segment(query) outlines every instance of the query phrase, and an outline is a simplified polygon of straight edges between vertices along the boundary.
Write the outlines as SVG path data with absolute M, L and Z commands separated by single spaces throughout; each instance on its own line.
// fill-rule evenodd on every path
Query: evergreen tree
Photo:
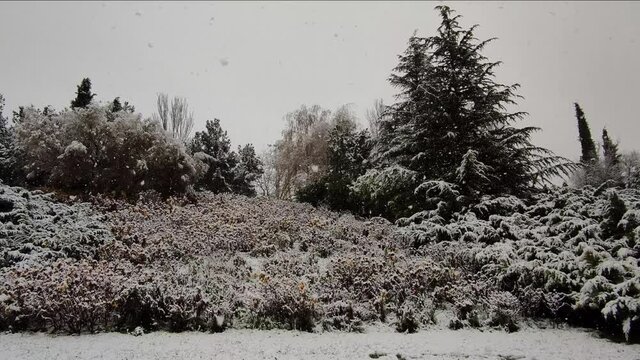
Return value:
M 334 117 L 334 124 L 329 133 L 327 144 L 327 172 L 320 178 L 308 184 L 297 191 L 296 196 L 298 200 L 316 205 L 323 204 L 334 210 L 357 210 L 349 187 L 359 176 L 364 174 L 368 167 L 371 150 L 371 140 L 368 130 L 357 131 L 356 121 L 345 106 L 337 111 Z
M 603 151 L 603 155 L 605 163 L 605 166 L 609 167 L 613 166 L 617 166 L 620 162 L 620 155 L 618 151 L 618 144 L 613 141 L 609 138 L 606 128 L 602 131 L 602 137 L 603 145 L 602 143 Z
M 486 177 L 492 179 L 474 187 L 481 193 L 520 193 L 530 190 L 532 186 L 548 182 L 553 176 L 565 175 L 573 169 L 573 164 L 563 158 L 555 156 L 548 150 L 530 144 L 530 135 L 539 129 L 533 127 L 515 128 L 510 125 L 526 116 L 524 112 L 506 112 L 506 106 L 515 104 L 517 84 L 508 86 L 494 82 L 494 69 L 500 62 L 490 62 L 480 53 L 491 40 L 479 41 L 474 37 L 475 26 L 463 30 L 458 23 L 460 17 L 446 6 L 437 6 L 443 20 L 435 36 L 423 38 L 415 35 L 410 38 L 408 47 L 404 54 L 399 56 L 399 63 L 389 81 L 401 91 L 397 96 L 398 102 L 388 108 L 388 116 L 381 121 L 379 142 L 377 148 L 379 167 L 397 164 L 416 172 L 425 180 L 442 180 L 455 183 L 457 176 L 456 171 L 470 150 L 475 151 L 475 159 L 486 166 Z
M 76 98 L 71 102 L 71 108 L 86 108 L 90 104 L 92 100 L 96 95 L 91 92 L 91 82 L 89 78 L 84 78 L 81 83 L 81 84 L 77 86 Z
M 578 124 L 579 138 L 581 145 L 582 154 L 580 159 L 581 163 L 586 164 L 590 164 L 597 160 L 598 158 L 595 144 L 592 138 L 590 129 L 583 111 L 578 103 L 575 103 L 575 111 Z
M 8 118 L 6 118 L 3 114 L 5 105 L 5 101 L 4 97 L 1 93 L 0 96 L 0 146 L 6 143 L 10 133 L 9 126 Z
M 0 181 L 7 183 L 12 181 L 15 160 L 13 156 L 13 138 L 11 130 L 9 126 L 8 118 L 3 115 L 5 103 L 4 95 L 0 94 Z
M 114 121 L 117 113 L 123 111 L 129 113 L 135 113 L 135 107 L 125 100 L 124 104 L 120 101 L 120 97 L 116 97 L 111 103 L 108 109 L 107 117 L 108 121 Z
M 256 196 L 255 182 L 263 173 L 263 164 L 257 156 L 254 148 L 252 144 L 248 144 L 243 147 L 238 146 L 238 154 L 239 162 L 234 171 L 233 192 L 248 196 Z
M 626 206 L 623 200 L 619 198 L 619 197 L 615 191 L 611 191 L 608 195 L 608 203 L 605 207 L 603 215 L 603 219 L 600 225 L 602 232 L 603 238 L 606 239 L 613 237 L 622 235 L 618 224 L 626 212 L 627 210 Z
M 197 187 L 209 190 L 217 193 L 233 191 L 234 177 L 234 169 L 238 163 L 237 154 L 231 150 L 231 144 L 226 132 L 222 129 L 219 118 L 212 121 L 207 119 L 206 126 L 206 131 L 196 132 L 196 133 L 190 144 L 190 150 L 194 157 L 205 163 L 208 167 L 208 169 L 202 178 L 196 185 Z
M 113 101 L 110 110 L 111 112 L 115 113 L 123 110 L 123 108 L 119 97 L 116 97 Z
M 355 210 L 355 200 L 352 195 L 349 187 L 358 177 L 364 174 L 369 167 L 369 158 L 371 151 L 371 144 L 369 132 L 367 130 L 357 131 L 354 123 L 350 124 L 340 124 L 339 122 L 329 134 L 328 153 L 328 172 L 326 176 L 326 202 L 329 207 L 335 210 Z

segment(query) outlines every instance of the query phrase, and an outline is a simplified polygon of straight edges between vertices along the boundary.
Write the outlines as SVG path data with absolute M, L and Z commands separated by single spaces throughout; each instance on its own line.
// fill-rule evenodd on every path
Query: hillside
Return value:
M 164 330 L 175 331 L 192 330 L 220 332 L 228 328 L 280 328 L 319 332 L 335 330 L 362 331 L 373 324 L 408 333 L 426 328 L 495 328 L 513 332 L 535 320 L 548 320 L 601 329 L 606 335 L 637 342 L 640 304 L 639 257 L 640 192 L 620 189 L 616 195 L 587 187 L 582 190 L 563 188 L 526 203 L 516 198 L 493 198 L 453 215 L 450 221 L 426 214 L 419 224 L 397 227 L 380 218 L 364 220 L 296 203 L 234 195 L 199 194 L 196 205 L 179 199 L 139 201 L 136 205 L 96 198 L 93 206 L 86 203 L 56 203 L 50 195 L 2 185 L 0 192 L 3 259 L 0 271 L 0 328 L 7 330 L 31 330 L 69 333 L 103 331 Z

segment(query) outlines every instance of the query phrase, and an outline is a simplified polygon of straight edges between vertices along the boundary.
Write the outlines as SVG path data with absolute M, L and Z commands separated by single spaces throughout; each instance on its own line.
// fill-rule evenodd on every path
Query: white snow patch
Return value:
M 590 332 L 580 329 L 542 329 L 528 328 L 522 331 L 510 334 L 499 331 L 481 331 L 469 329 L 455 331 L 449 330 L 424 331 L 414 334 L 404 334 L 378 331 L 361 334 L 334 332 L 323 334 L 283 331 L 232 330 L 217 334 L 199 333 L 176 333 L 156 332 L 137 337 L 118 333 L 107 333 L 77 336 L 53 336 L 41 333 L 33 334 L 24 333 L 0 335 L 0 346 L 3 350 L 2 356 L 7 359 L 69 359 L 73 358 L 94 359 L 223 359 L 369 359 L 371 354 L 384 354 L 381 359 L 576 359 L 584 360 L 597 359 L 637 359 L 640 352 L 640 345 L 619 344 L 596 337 Z

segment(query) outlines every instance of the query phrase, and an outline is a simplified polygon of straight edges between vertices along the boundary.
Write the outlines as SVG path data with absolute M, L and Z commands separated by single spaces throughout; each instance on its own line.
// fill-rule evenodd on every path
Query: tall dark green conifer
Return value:
M 515 128 L 510 124 L 526 116 L 524 112 L 506 112 L 507 105 L 515 105 L 517 84 L 508 86 L 494 82 L 494 69 L 501 63 L 488 61 L 480 52 L 493 39 L 478 41 L 474 36 L 475 26 L 463 30 L 458 23 L 459 16 L 446 6 L 437 6 L 443 20 L 435 36 L 423 38 L 415 35 L 410 38 L 407 50 L 399 58 L 399 63 L 389 81 L 400 90 L 397 96 L 398 102 L 389 108 L 388 115 L 381 123 L 380 136 L 377 148 L 381 166 L 395 163 L 419 173 L 424 180 L 435 179 L 456 182 L 458 177 L 456 172 L 470 150 L 474 151 L 474 160 L 484 165 L 486 180 L 476 186 L 469 185 L 480 193 L 518 193 L 529 190 L 534 185 L 548 181 L 552 176 L 568 173 L 573 167 L 572 163 L 530 143 L 530 135 L 539 129 L 533 127 Z
M 91 102 L 91 101 L 96 95 L 91 92 L 91 82 L 89 78 L 84 78 L 81 83 L 81 84 L 77 86 L 76 98 L 71 102 L 71 108 L 86 108 Z
M 234 180 L 232 186 L 232 192 L 248 196 L 256 196 L 255 182 L 264 171 L 262 162 L 258 157 L 252 144 L 247 144 L 243 147 L 238 146 L 238 163 L 234 171 Z
M 582 153 L 580 161 L 585 164 L 591 164 L 598 159 L 596 147 L 594 142 L 592 138 L 591 132 L 584 113 L 579 104 L 575 102 L 575 109 L 576 117 L 578 122 L 579 140 L 581 144 L 581 149 Z
M 602 139 L 603 155 L 606 166 L 617 166 L 620 162 L 620 155 L 618 152 L 618 144 L 613 141 L 609 138 L 607 130 L 603 128 Z
M 8 120 L 3 114 L 5 104 L 5 100 L 2 94 L 0 94 L 0 180 L 5 182 L 9 180 L 11 169 L 9 165 L 11 158 L 10 150 L 12 143 L 12 138 Z
M 196 132 L 190 144 L 190 149 L 194 156 L 208 165 L 208 170 L 201 180 L 196 185 L 197 187 L 210 190 L 216 193 L 229 192 L 233 191 L 234 174 L 233 171 L 238 162 L 237 154 L 231 150 L 231 143 L 226 131 L 221 128 L 220 119 L 206 120 L 206 131 Z
M 116 97 L 113 101 L 111 107 L 111 112 L 115 113 L 123 110 L 123 108 L 119 97 Z

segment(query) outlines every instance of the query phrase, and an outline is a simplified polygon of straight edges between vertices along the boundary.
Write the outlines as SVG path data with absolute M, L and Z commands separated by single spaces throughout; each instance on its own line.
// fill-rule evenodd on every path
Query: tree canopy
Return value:
M 531 134 L 540 129 L 533 127 L 516 128 L 512 125 L 528 113 L 507 110 L 516 104 L 518 84 L 504 85 L 495 81 L 494 71 L 501 62 L 490 62 L 481 52 L 493 39 L 481 41 L 474 36 L 476 25 L 464 30 L 459 24 L 460 16 L 446 6 L 438 6 L 442 21 L 435 36 L 421 37 L 414 34 L 409 40 L 409 44 L 389 80 L 399 90 L 396 103 L 386 109 L 386 116 L 380 121 L 380 134 L 377 149 L 378 166 L 398 164 L 418 173 L 425 180 L 442 180 L 455 183 L 459 176 L 458 167 L 472 160 L 477 169 L 483 169 L 483 176 L 475 177 L 483 182 L 472 187 L 483 194 L 500 193 L 523 193 L 537 185 L 544 184 L 557 175 L 568 174 L 574 167 L 570 161 L 552 154 L 549 150 L 533 145 L 530 141 Z

